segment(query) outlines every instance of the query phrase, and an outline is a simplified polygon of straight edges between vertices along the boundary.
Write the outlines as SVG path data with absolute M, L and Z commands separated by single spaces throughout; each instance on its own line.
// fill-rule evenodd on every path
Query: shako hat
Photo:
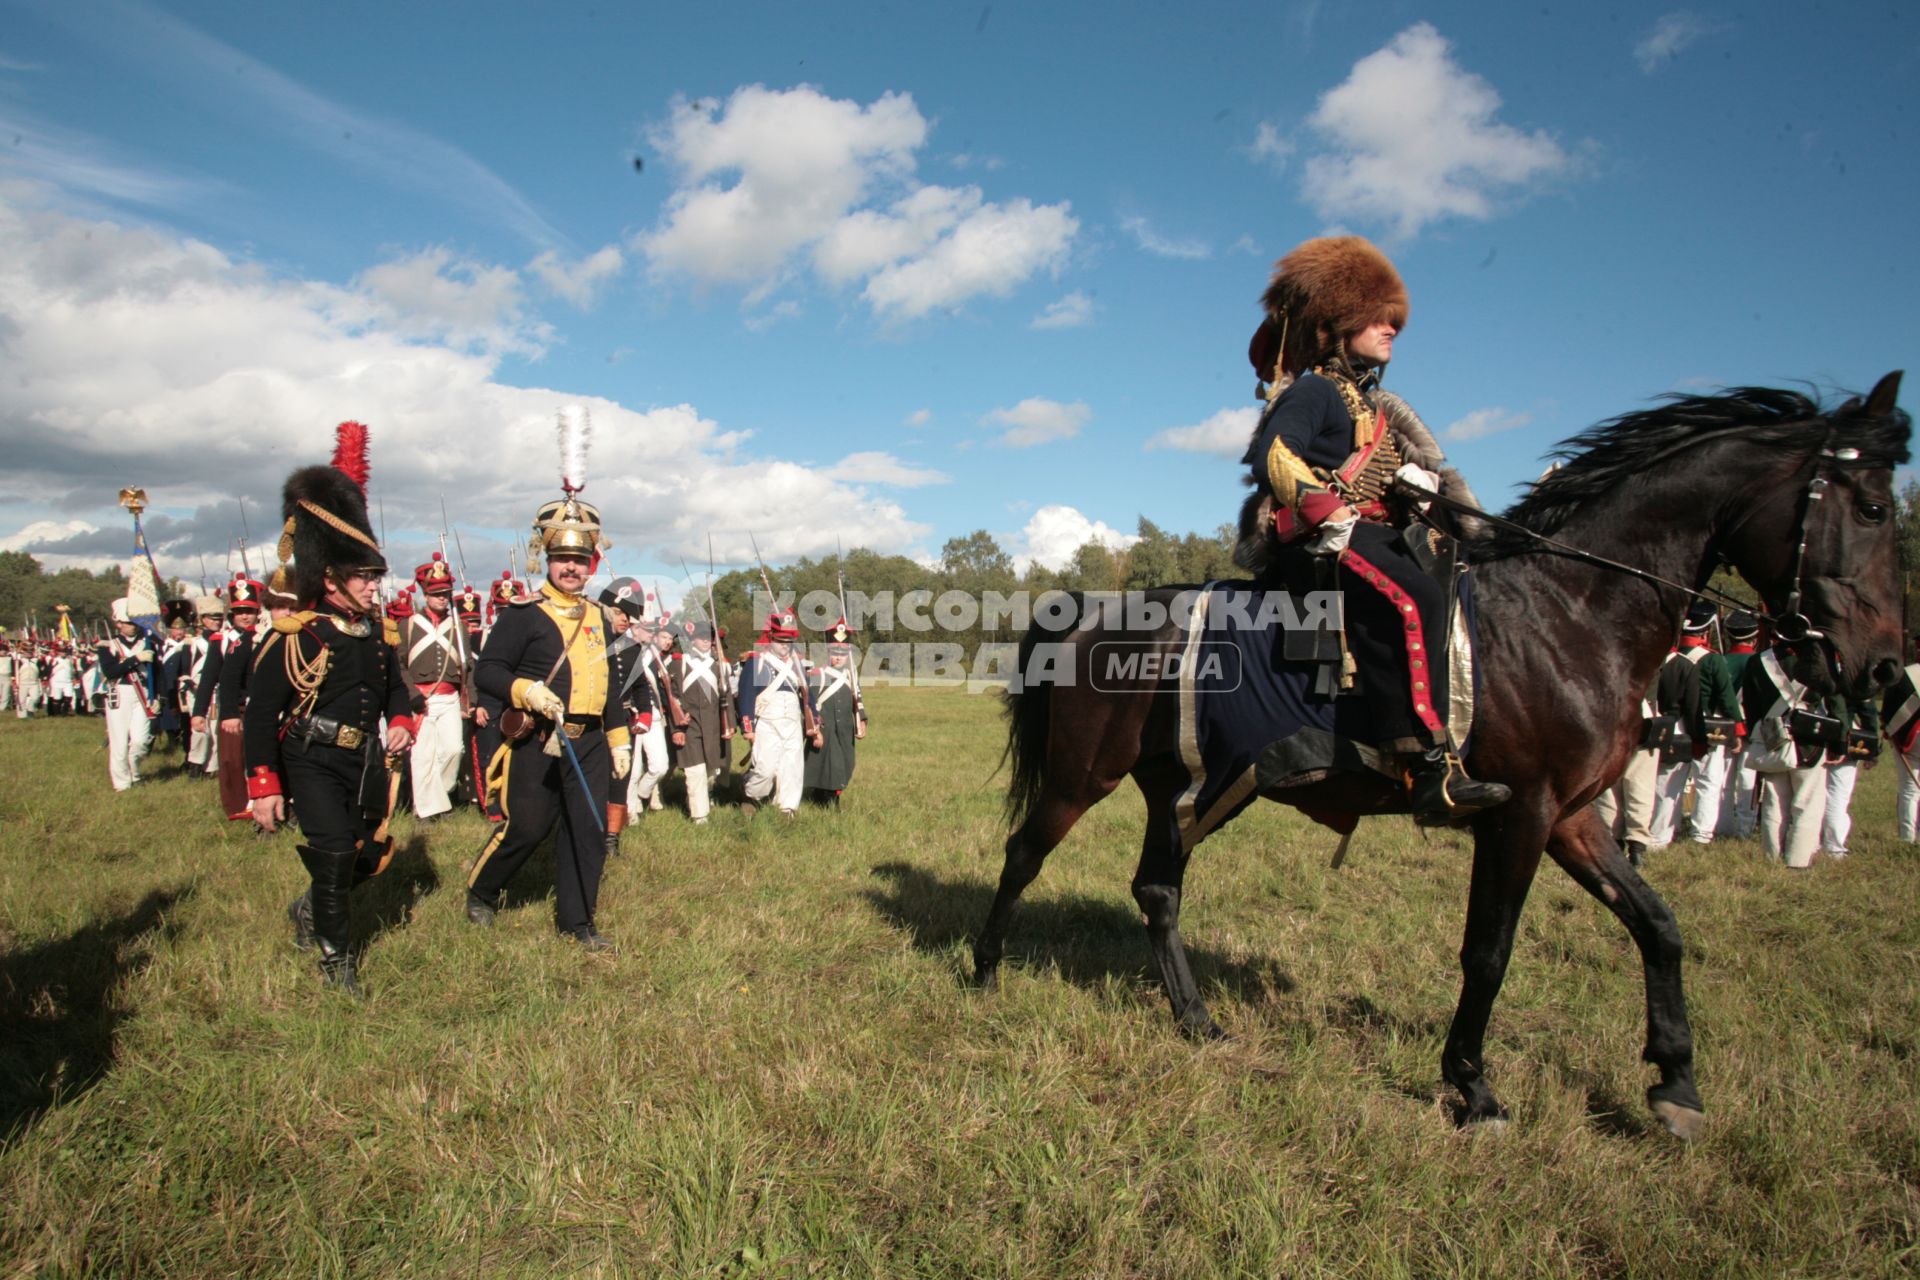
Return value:
M 1698 634 L 1707 631 L 1717 615 L 1715 607 L 1707 601 L 1695 600 L 1688 608 L 1682 626 L 1683 631 L 1690 634 Z
M 1409 314 L 1409 297 L 1403 281 L 1387 256 L 1361 236 L 1340 236 L 1309 239 L 1281 258 L 1261 301 L 1266 315 L 1250 342 L 1248 356 L 1259 378 L 1277 385 L 1296 377 L 1333 355 L 1344 353 L 1344 337 L 1380 320 L 1403 329 Z
M 768 617 L 765 633 L 769 639 L 791 641 L 797 639 L 799 635 L 797 617 L 792 610 L 776 610 Z
M 685 619 L 678 624 L 678 631 L 689 640 L 706 640 L 710 642 L 714 639 L 714 629 L 710 622 L 699 619 Z
M 278 547 L 281 564 L 291 564 L 291 591 L 301 605 L 311 605 L 326 594 L 328 572 L 354 572 L 374 576 L 384 575 L 388 568 L 368 518 L 365 489 L 369 476 L 367 427 L 350 420 L 337 425 L 334 457 L 329 465 L 304 467 L 290 474 L 283 489 L 283 530 Z
M 1736 610 L 1728 615 L 1723 624 L 1725 634 L 1732 640 L 1747 640 L 1757 636 L 1759 629 L 1759 621 L 1755 614 L 1746 610 Z
M 175 599 L 164 602 L 162 608 L 163 622 L 169 627 L 176 625 L 191 627 L 197 618 L 192 601 L 184 599 Z
M 264 600 L 269 608 L 297 609 L 300 601 L 295 597 L 292 582 L 292 575 L 288 566 L 282 565 L 273 571 L 265 585 Z
M 243 575 L 237 575 L 228 586 L 226 593 L 232 610 L 250 609 L 257 611 L 263 607 L 262 602 L 265 590 L 261 583 Z
M 442 553 L 434 551 L 429 561 L 416 567 L 414 574 L 415 582 L 423 594 L 451 594 L 454 586 L 454 579 L 451 569 L 447 564 Z

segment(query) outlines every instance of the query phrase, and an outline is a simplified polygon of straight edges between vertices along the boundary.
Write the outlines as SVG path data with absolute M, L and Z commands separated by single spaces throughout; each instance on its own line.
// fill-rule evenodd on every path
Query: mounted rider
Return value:
M 1392 496 L 1396 481 L 1433 493 L 1448 489 L 1470 498 L 1456 476 L 1436 474 L 1445 461 L 1433 437 L 1405 402 L 1379 389 L 1380 378 L 1409 312 L 1407 289 L 1386 255 L 1359 236 L 1310 239 L 1282 258 L 1263 298 L 1266 317 L 1250 342 L 1249 357 L 1266 387 L 1267 406 L 1245 457 L 1256 491 L 1243 511 L 1237 561 L 1270 581 L 1289 577 L 1322 556 L 1340 569 L 1346 637 L 1381 749 L 1397 753 L 1410 776 L 1412 812 L 1420 824 L 1449 823 L 1507 800 L 1507 787 L 1466 777 L 1447 731 L 1447 671 L 1433 657 L 1443 651 L 1450 609 L 1446 591 L 1414 558 L 1401 533 L 1411 516 Z

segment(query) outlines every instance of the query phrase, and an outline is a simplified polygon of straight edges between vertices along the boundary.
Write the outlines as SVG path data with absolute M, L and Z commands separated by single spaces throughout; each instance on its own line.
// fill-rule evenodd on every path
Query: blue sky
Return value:
M 425 554 L 445 495 L 478 576 L 491 576 L 557 478 L 552 414 L 582 402 L 597 424 L 590 485 L 616 544 L 610 569 L 673 581 L 714 535 L 724 563 L 745 559 L 749 531 L 774 559 L 862 544 L 926 558 L 947 538 L 985 526 L 1016 554 L 1054 561 L 1090 534 L 1128 535 L 1142 514 L 1171 530 L 1209 529 L 1234 515 L 1254 382 L 1244 354 L 1271 262 L 1301 239 L 1338 229 L 1372 236 L 1400 264 L 1414 302 L 1388 381 L 1433 425 L 1485 500 L 1503 506 L 1559 439 L 1665 392 L 1758 382 L 1863 389 L 1914 353 L 1912 218 L 1920 15 L 1893 5 L 1795 8 L 1788 22 L 1755 8 L 1081 4 L 69 4 L 0 1 L 0 448 L 0 542 L 66 564 L 122 554 L 121 485 L 145 485 L 164 568 L 196 577 L 201 552 L 220 572 L 244 493 L 260 541 L 288 468 L 327 456 L 332 422 L 354 416 L 373 426 L 375 488 L 396 562 Z

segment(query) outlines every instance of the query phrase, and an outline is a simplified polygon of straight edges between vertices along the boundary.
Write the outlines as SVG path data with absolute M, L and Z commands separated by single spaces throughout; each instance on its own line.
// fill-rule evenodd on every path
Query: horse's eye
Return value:
M 1857 509 L 1861 518 L 1871 524 L 1882 524 L 1887 520 L 1891 510 L 1887 504 L 1875 502 L 1863 502 L 1858 504 Z

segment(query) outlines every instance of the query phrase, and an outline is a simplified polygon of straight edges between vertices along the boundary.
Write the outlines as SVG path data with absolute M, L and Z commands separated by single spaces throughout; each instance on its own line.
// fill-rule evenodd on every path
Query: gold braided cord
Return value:
M 322 644 L 318 655 L 310 660 L 302 656 L 297 639 L 288 638 L 284 644 L 284 669 L 297 697 L 289 718 L 311 716 L 330 663 L 331 651 L 329 646 Z M 317 616 L 311 611 L 303 611 L 287 619 L 302 627 Z M 298 633 L 283 631 L 278 626 L 268 639 L 268 645 Z
M 332 528 L 362 543 L 377 552 L 381 549 L 369 535 L 354 527 L 327 510 L 306 499 L 296 499 L 297 503 L 300 508 L 316 516 Z
M 1353 379 L 1333 366 L 1316 366 L 1313 371 L 1333 382 L 1340 394 L 1354 422 L 1354 449 L 1364 448 L 1373 441 L 1376 429 L 1377 411 Z
M 1267 478 L 1276 500 L 1289 509 L 1297 509 L 1304 489 L 1318 490 L 1325 487 L 1325 481 L 1282 441 L 1276 437 L 1269 449 L 1266 461 Z
M 296 522 L 293 517 L 288 517 L 284 524 L 282 534 L 278 542 L 277 552 L 280 565 L 284 567 L 293 559 Z

